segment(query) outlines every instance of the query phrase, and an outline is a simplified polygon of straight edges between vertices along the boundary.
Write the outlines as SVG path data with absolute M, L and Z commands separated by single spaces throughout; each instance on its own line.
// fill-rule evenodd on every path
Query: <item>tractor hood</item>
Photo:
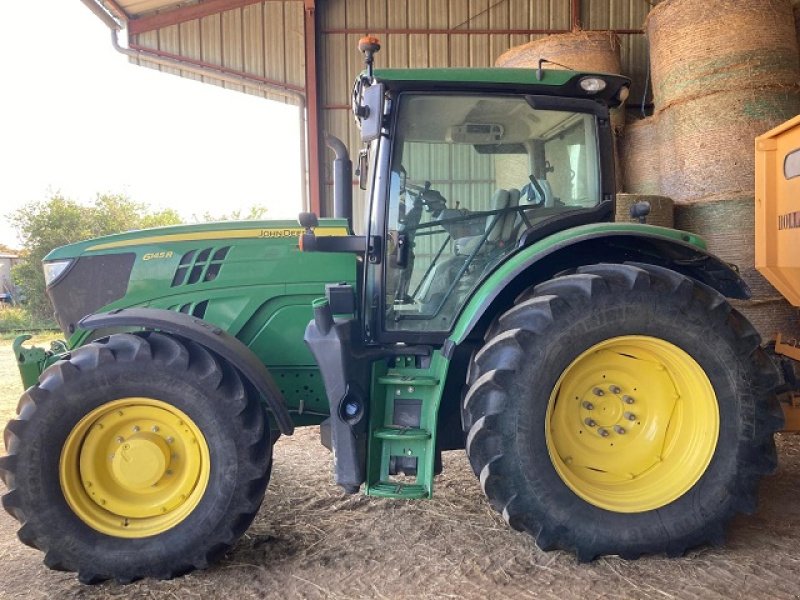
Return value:
M 295 221 L 242 221 L 173 226 L 133 231 L 97 238 L 60 247 L 49 253 L 43 261 L 48 295 L 54 308 L 56 319 L 66 336 L 72 336 L 81 317 L 100 311 L 137 306 L 163 307 L 204 317 L 210 302 L 224 290 L 240 290 L 247 286 L 276 284 L 288 281 L 307 282 L 328 279 L 329 274 L 311 264 L 315 259 L 297 251 L 298 238 L 303 231 Z M 347 235 L 347 221 L 335 219 L 323 219 L 315 230 L 318 236 Z M 353 280 L 352 268 L 334 261 L 329 266 L 339 273 L 333 280 Z

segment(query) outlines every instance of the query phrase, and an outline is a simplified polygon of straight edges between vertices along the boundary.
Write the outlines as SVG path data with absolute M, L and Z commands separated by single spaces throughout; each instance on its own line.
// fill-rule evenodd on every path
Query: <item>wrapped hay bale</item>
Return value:
M 707 241 L 709 251 L 726 261 L 737 266 L 740 274 L 752 291 L 752 299 L 745 301 L 735 301 L 735 308 L 744 314 L 760 333 L 764 341 L 775 339 L 775 333 L 781 331 L 784 335 L 796 337 L 800 330 L 800 314 L 769 283 L 754 267 L 755 233 L 755 200 L 751 194 L 675 206 L 675 224 L 677 228 L 701 235 Z
M 680 202 L 694 202 L 704 197 L 735 192 L 752 191 L 754 184 L 754 159 L 753 142 L 754 138 L 800 112 L 800 96 L 796 91 L 773 87 L 769 88 L 719 92 L 672 105 L 658 114 L 661 145 L 660 192 Z
M 719 91 L 770 86 L 796 86 L 800 73 L 800 59 L 791 0 L 721 0 L 713 2 L 699 2 L 695 0 L 667 0 L 652 9 L 646 21 L 646 30 L 650 45 L 654 98 L 657 108 L 663 109 L 677 102 Z
M 616 205 L 615 222 L 638 222 L 630 217 L 630 207 L 638 202 L 645 201 L 649 203 L 651 207 L 651 211 L 646 220 L 647 224 L 671 228 L 674 226 L 674 205 L 671 199 L 663 196 L 644 194 L 619 193 L 616 197 Z
M 661 189 L 660 180 L 660 145 L 658 137 L 657 117 L 651 117 L 628 123 L 623 133 L 618 139 L 620 148 L 622 171 L 622 190 L 634 194 L 659 194 Z

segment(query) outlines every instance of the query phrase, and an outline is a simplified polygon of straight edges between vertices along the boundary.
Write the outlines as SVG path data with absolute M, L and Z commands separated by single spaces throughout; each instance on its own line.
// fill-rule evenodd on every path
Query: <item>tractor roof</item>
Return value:
M 375 69 L 375 77 L 378 81 L 386 83 L 390 88 L 450 90 L 460 89 L 491 89 L 506 88 L 510 91 L 535 94 L 539 93 L 578 97 L 592 97 L 600 99 L 612 106 L 619 104 L 617 98 L 621 87 L 630 85 L 630 79 L 618 75 L 561 70 L 543 69 L 539 80 L 536 68 L 424 68 L 422 69 Z M 581 89 L 579 82 L 586 77 L 598 77 L 606 82 L 606 88 L 599 93 L 591 94 Z

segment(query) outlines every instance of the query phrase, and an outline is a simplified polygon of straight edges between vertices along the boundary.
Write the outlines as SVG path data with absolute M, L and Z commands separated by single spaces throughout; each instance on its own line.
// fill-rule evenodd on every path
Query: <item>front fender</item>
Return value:
M 569 229 L 549 236 L 519 250 L 495 270 L 476 290 L 462 311 L 448 340 L 450 346 L 459 344 L 472 334 L 483 332 L 495 315 L 511 306 L 516 296 L 529 287 L 552 277 L 561 272 L 585 265 L 606 262 L 614 263 L 633 262 L 647 263 L 668 268 L 692 278 L 731 298 L 748 299 L 751 292 L 735 267 L 708 252 L 702 239 L 688 233 L 661 227 L 622 223 L 608 223 Z
M 156 330 L 190 339 L 214 352 L 232 364 L 258 391 L 264 398 L 268 407 L 273 414 L 281 433 L 288 435 L 293 434 L 294 426 L 284 401 L 283 396 L 266 367 L 247 346 L 235 337 L 218 327 L 191 315 L 162 309 L 142 308 L 129 308 L 85 316 L 78 324 L 81 329 L 89 331 L 108 328 L 129 327 L 141 328 L 145 330 Z

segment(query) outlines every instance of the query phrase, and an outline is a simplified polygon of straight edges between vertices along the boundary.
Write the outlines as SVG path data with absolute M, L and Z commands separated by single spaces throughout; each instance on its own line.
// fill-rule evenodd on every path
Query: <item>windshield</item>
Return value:
M 534 109 L 523 97 L 415 94 L 402 96 L 392 155 L 390 193 L 387 210 L 385 322 L 386 330 L 447 331 L 473 288 L 516 246 L 520 236 L 533 224 L 564 212 L 592 208 L 601 200 L 597 136 L 594 114 Z

